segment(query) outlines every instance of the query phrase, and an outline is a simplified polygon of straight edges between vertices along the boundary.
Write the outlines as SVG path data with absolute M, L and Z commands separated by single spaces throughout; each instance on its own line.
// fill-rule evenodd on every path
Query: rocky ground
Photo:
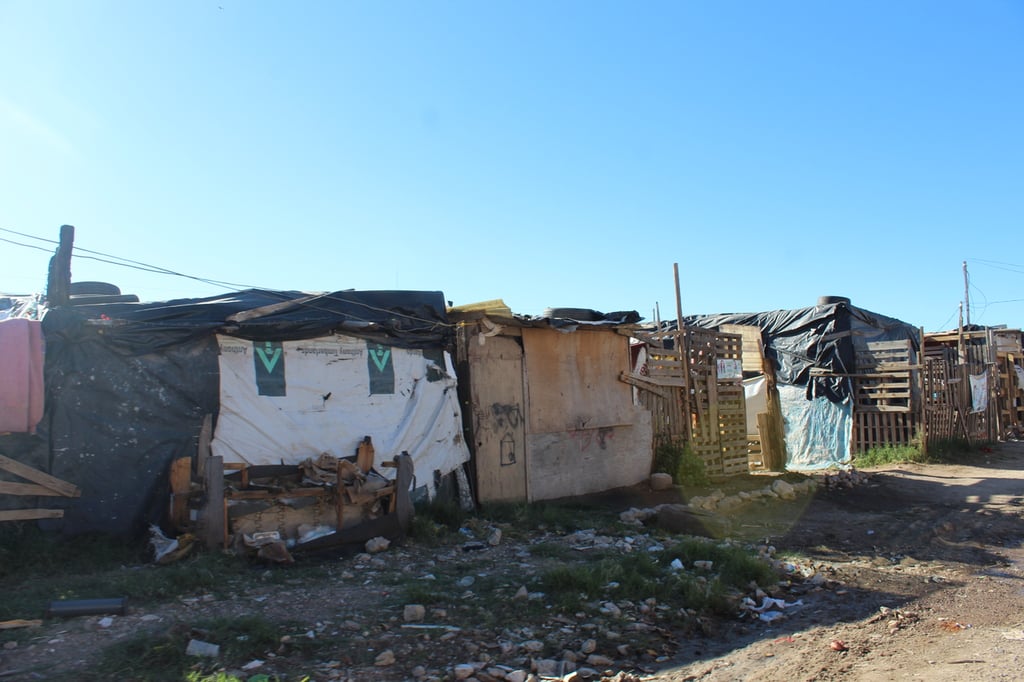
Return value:
M 247 579 L 163 603 L 129 608 L 124 616 L 88 616 L 52 621 L 9 641 L 0 655 L 0 679 L 30 680 L 89 670 L 105 647 L 145 632 L 188 631 L 188 639 L 203 640 L 204 633 L 189 628 L 205 619 L 258 615 L 287 631 L 263 654 L 225 669 L 241 679 L 384 680 L 447 680 L 606 679 L 681 682 L 685 680 L 775 680 L 1020 679 L 1024 653 L 1024 505 L 1024 444 L 1006 443 L 973 465 L 907 465 L 802 483 L 797 478 L 743 477 L 701 490 L 630 488 L 597 498 L 590 503 L 620 512 L 621 524 L 566 533 L 542 528 L 525 533 L 501 524 L 467 524 L 458 534 L 435 544 L 413 540 L 378 552 L 318 558 L 314 574 L 297 567 L 253 568 Z M 733 611 L 713 618 L 688 613 L 684 604 L 648 599 L 621 599 L 610 582 L 601 597 L 567 607 L 538 588 L 538 577 L 556 565 L 588 567 L 588 562 L 660 551 L 680 532 L 698 532 L 750 548 L 778 569 L 778 584 L 752 585 L 742 594 L 731 595 Z M 691 558 L 674 569 L 709 578 L 716 568 Z

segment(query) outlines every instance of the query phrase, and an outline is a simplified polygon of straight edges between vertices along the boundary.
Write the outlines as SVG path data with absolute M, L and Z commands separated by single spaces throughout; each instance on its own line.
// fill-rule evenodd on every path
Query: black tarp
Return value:
M 343 291 L 314 295 L 301 292 L 251 289 L 226 295 L 196 299 L 182 299 L 156 303 L 117 303 L 73 306 L 51 310 L 44 320 L 44 326 L 65 328 L 87 318 L 102 328 L 108 343 L 132 352 L 146 352 L 217 332 L 252 340 L 292 340 L 316 337 L 338 332 L 404 348 L 427 348 L 442 345 L 451 337 L 443 293 L 437 292 L 403 291 Z M 230 316 L 289 302 L 295 303 L 291 307 L 239 322 L 229 321 Z
M 442 349 L 452 337 L 441 292 L 347 291 L 321 295 L 295 306 L 241 322 L 227 321 L 230 315 L 309 297 L 305 293 L 250 290 L 224 296 L 153 303 L 116 303 L 54 308 L 44 316 L 46 408 L 39 435 L 49 447 L 48 472 L 80 486 L 81 498 L 47 500 L 66 509 L 63 520 L 47 523 L 69 534 L 98 531 L 125 537 L 134 536 L 165 515 L 169 497 L 168 469 L 172 459 L 194 455 L 204 414 L 216 414 L 219 398 L 218 332 L 253 340 L 293 340 L 323 336 L 335 332 L 405 348 Z
M 811 368 L 818 368 L 828 373 L 851 374 L 856 372 L 855 361 L 856 350 L 865 348 L 868 341 L 893 341 L 909 339 L 915 352 L 919 350 L 918 329 L 897 319 L 868 311 L 841 301 L 797 309 L 763 312 L 688 316 L 683 319 L 685 325 L 713 329 L 725 324 L 749 325 L 760 328 L 765 355 L 775 363 L 777 380 L 782 383 L 807 387 L 807 397 L 824 396 L 835 402 L 844 402 L 850 394 L 850 382 L 841 377 L 811 377 Z

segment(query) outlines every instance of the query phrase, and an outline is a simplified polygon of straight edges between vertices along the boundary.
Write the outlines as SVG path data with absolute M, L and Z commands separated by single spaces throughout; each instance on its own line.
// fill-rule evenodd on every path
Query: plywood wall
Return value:
M 629 339 L 612 331 L 579 331 L 567 334 L 547 329 L 523 329 L 523 337 L 527 378 L 529 478 L 530 501 L 581 495 L 639 483 L 650 474 L 652 451 L 651 412 L 633 405 L 631 387 L 619 379 L 620 373 L 629 371 Z
M 525 328 L 523 334 L 527 377 L 530 432 L 534 434 L 598 428 L 633 423 L 631 387 L 618 379 L 620 372 L 629 372 L 629 338 L 607 330 L 564 333 L 549 329 Z
M 463 407 L 472 412 L 475 461 L 478 500 L 482 503 L 500 501 L 519 501 L 527 499 L 527 459 L 525 437 L 526 406 L 524 401 L 523 350 L 517 337 L 499 335 L 490 337 L 470 336 L 466 345 L 471 369 L 470 393 L 471 405 Z

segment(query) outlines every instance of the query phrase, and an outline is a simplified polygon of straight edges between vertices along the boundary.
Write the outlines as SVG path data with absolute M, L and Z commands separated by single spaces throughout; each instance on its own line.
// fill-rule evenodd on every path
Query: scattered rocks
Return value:
M 824 487 L 828 490 L 837 490 L 848 489 L 871 482 L 871 478 L 868 474 L 858 471 L 852 467 L 850 469 L 829 473 L 824 476 L 823 483 Z

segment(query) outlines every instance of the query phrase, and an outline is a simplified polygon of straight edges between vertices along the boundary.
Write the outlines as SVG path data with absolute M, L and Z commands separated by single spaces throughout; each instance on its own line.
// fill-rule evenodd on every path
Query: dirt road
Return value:
M 913 465 L 871 471 L 866 483 L 788 499 L 764 499 L 734 508 L 724 525 L 753 545 L 773 545 L 789 564 L 790 585 L 768 590 L 792 604 L 778 621 L 764 622 L 756 616 L 699 619 L 701 633 L 675 630 L 639 603 L 618 602 L 622 614 L 585 606 L 565 614 L 527 596 L 520 610 L 533 620 L 494 616 L 498 603 L 512 603 L 553 564 L 588 565 L 579 543 L 598 544 L 594 530 L 569 534 L 549 529 L 511 535 L 495 546 L 456 535 L 437 546 L 410 542 L 373 557 L 344 555 L 305 569 L 256 567 L 205 589 L 155 603 L 133 604 L 126 615 L 102 620 L 97 616 L 47 620 L 39 629 L 12 631 L 0 652 L 0 677 L 14 680 L 111 678 L 95 665 L 104 652 L 145 632 L 152 651 L 167 650 L 169 640 L 181 645 L 195 623 L 258 616 L 282 637 L 279 644 L 254 652 L 259 673 L 283 679 L 436 682 L 455 679 L 460 669 L 479 682 L 524 678 L 545 656 L 560 667 L 561 679 L 627 679 L 660 682 L 754 680 L 1020 680 L 1024 671 L 1024 443 L 1008 443 L 987 454 L 975 466 Z M 711 489 L 656 492 L 640 486 L 615 492 L 594 502 L 606 513 L 657 503 L 689 501 Z M 639 549 L 657 541 L 651 528 L 608 526 L 601 557 Z M 427 624 L 405 624 L 403 607 L 411 586 L 429 608 Z M 764 487 L 769 478 L 752 476 L 721 482 L 727 493 Z M 108 574 L 113 590 L 124 572 L 159 572 L 153 566 L 120 568 Z M 602 663 L 587 676 L 570 671 L 590 664 L 595 638 Z M 234 660 L 227 670 L 241 680 L 252 675 L 239 668 L 249 658 Z M 138 670 L 117 679 L 175 679 Z M 234 637 L 219 642 L 233 647 Z
M 1024 443 L 1007 443 L 998 447 L 975 466 L 947 465 L 908 465 L 872 470 L 870 483 L 847 490 L 819 492 L 802 510 L 786 508 L 791 513 L 763 520 L 763 533 L 780 551 L 803 554 L 808 565 L 818 565 L 831 580 L 801 596 L 805 605 L 781 622 L 726 625 L 712 637 L 686 642 L 673 664 L 652 678 L 660 682 L 744 680 L 1024 680 L 1024 473 Z M 759 533 L 759 520 L 747 519 L 740 525 L 749 533 Z

